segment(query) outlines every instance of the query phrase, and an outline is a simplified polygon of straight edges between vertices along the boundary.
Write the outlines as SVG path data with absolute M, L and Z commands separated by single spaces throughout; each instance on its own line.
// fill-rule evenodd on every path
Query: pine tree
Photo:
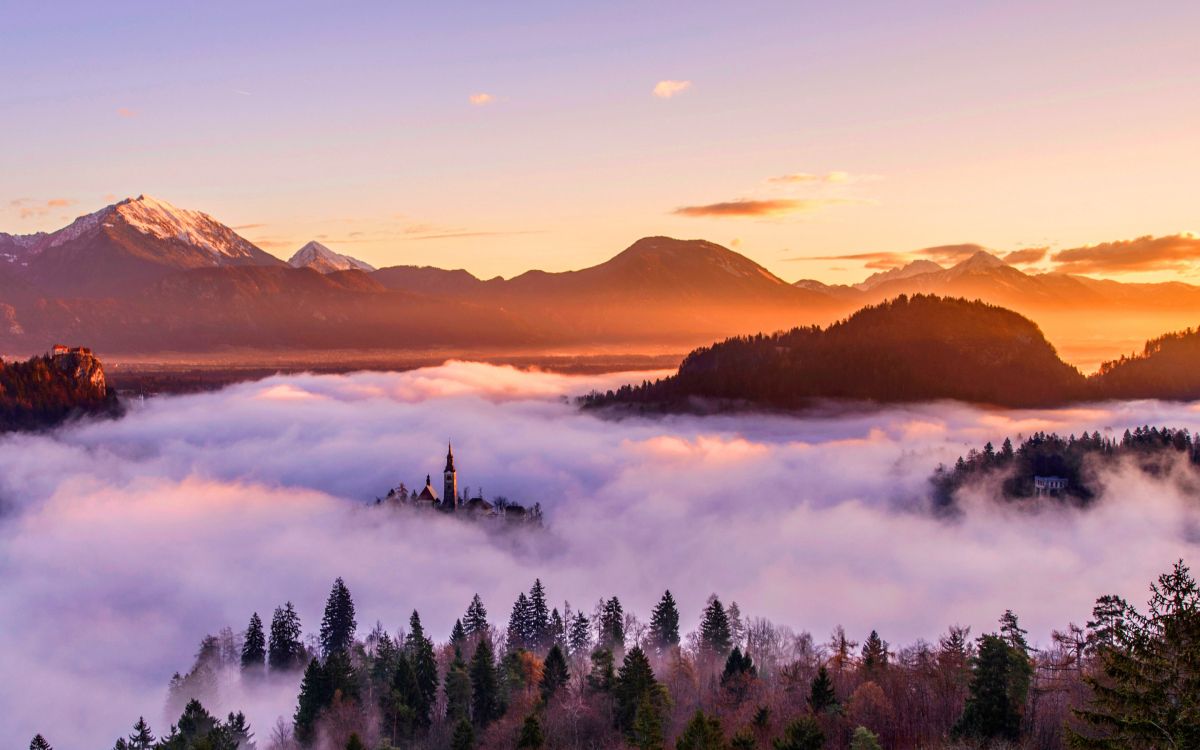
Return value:
M 729 622 L 732 646 L 739 647 L 744 645 L 746 630 L 738 604 L 734 600 L 726 609 L 727 618 Z
M 582 612 L 578 612 L 571 620 L 567 639 L 569 650 L 572 655 L 588 653 L 592 644 L 590 619 Z
M 664 653 L 680 643 L 679 624 L 679 613 L 676 602 L 671 592 L 667 589 L 653 610 L 651 615 L 649 639 L 651 647 L 659 653 Z
M 231 712 L 227 718 L 224 729 L 224 733 L 232 750 L 239 750 L 243 748 L 254 749 L 254 737 L 244 713 L 240 712 L 235 713 Z
M 464 718 L 459 720 L 456 724 L 453 733 L 451 741 L 451 750 L 473 750 L 475 746 L 475 741 L 474 730 L 470 722 Z
M 397 663 L 398 651 L 396 644 L 385 630 L 379 635 L 371 662 L 371 680 L 377 689 L 386 688 L 390 683 Z
M 702 652 L 718 658 L 724 659 L 732 647 L 732 638 L 727 613 L 719 599 L 714 594 L 705 609 L 700 628 L 700 641 Z
M 599 635 L 598 642 L 599 646 L 616 652 L 623 649 L 625 643 L 624 620 L 624 614 L 622 606 L 618 598 L 615 596 L 602 604 L 599 622 Z
M 318 660 L 313 658 L 306 669 L 301 683 L 297 708 L 293 718 L 293 728 L 296 739 L 302 744 L 307 746 L 312 740 L 316 721 L 321 711 L 327 706 L 333 695 L 329 677 Z
M 665 702 L 660 696 L 663 691 L 659 690 L 654 693 L 643 694 L 638 703 L 628 737 L 632 745 L 640 750 L 664 750 L 664 725 Z
M 332 586 L 325 609 L 320 631 L 320 644 L 323 656 L 327 658 L 333 654 L 347 654 L 352 646 L 357 624 L 355 618 L 355 609 L 351 595 L 342 578 L 338 577 Z
M 640 647 L 634 646 L 626 654 L 613 686 L 613 693 L 615 701 L 615 718 L 617 727 L 628 734 L 632 731 L 634 720 L 643 699 L 647 698 L 660 708 L 665 702 L 665 692 L 656 679 L 648 659 Z
M 472 717 L 476 725 L 485 726 L 498 716 L 500 706 L 498 676 L 491 647 L 486 638 L 480 641 L 471 660 L 468 673 L 470 678 L 471 692 Z
M 471 681 L 467 671 L 467 666 L 462 657 L 461 652 L 456 650 L 454 660 L 447 671 L 444 683 L 444 691 L 446 699 L 446 717 L 448 722 L 453 724 L 462 719 L 469 719 L 471 710 Z
M 589 690 L 596 693 L 610 693 L 616 680 L 615 663 L 612 651 L 601 648 L 593 652 L 590 656 L 591 667 L 586 679 L 586 683 Z
M 774 740 L 773 744 L 774 750 L 820 750 L 824 745 L 825 739 L 824 734 L 816 720 L 810 716 L 805 716 L 792 721 L 786 726 L 782 736 Z
M 476 593 L 473 597 L 471 602 L 462 621 L 463 627 L 467 636 L 470 637 L 484 633 L 488 629 L 487 612 L 481 600 L 480 596 Z
M 529 650 L 532 646 L 532 615 L 530 603 L 526 594 L 522 591 L 515 602 L 511 611 L 506 637 L 506 646 L 508 651 Z
M 29 746 L 29 750 L 54 750 L 48 742 L 41 734 L 36 734 L 32 739 Z
M 810 695 L 809 702 L 814 714 L 820 714 L 836 708 L 837 704 L 835 689 L 831 678 L 825 665 L 821 665 L 810 685 Z
M 530 714 L 524 721 L 518 735 L 516 746 L 517 750 L 541 750 L 545 743 L 544 737 L 540 722 L 535 714 Z
M 346 745 L 346 750 L 367 750 L 367 749 L 357 732 L 351 732 Z
M 729 692 L 735 703 L 740 704 L 747 696 L 753 682 L 757 676 L 757 669 L 748 653 L 744 654 L 736 645 L 726 661 L 720 680 L 720 685 Z
M 955 727 L 956 735 L 983 741 L 1004 740 L 1015 742 L 1019 739 L 1021 719 L 1032 673 L 1032 667 L 1025 652 L 1012 646 L 997 634 L 987 634 L 979 639 L 978 653 L 973 669 L 968 698 L 963 713 Z
M 411 661 L 407 652 L 402 650 L 396 654 L 395 665 L 387 690 L 380 696 L 380 702 L 384 724 L 390 732 L 393 745 L 401 738 L 410 738 L 417 727 L 421 726 L 419 712 L 425 698 L 420 690 Z
M 548 704 L 558 690 L 566 684 L 569 678 L 569 671 L 566 658 L 560 646 L 556 644 L 551 647 L 544 662 L 541 686 L 541 695 L 544 702 Z
M 528 602 L 529 608 L 529 647 L 539 652 L 549 648 L 551 640 L 551 620 L 544 587 L 539 577 L 535 582 L 530 591 Z
M 461 619 L 456 619 L 455 623 L 452 629 L 450 637 L 450 643 L 453 647 L 461 649 L 465 644 L 468 636 L 464 627 Z
M 418 612 L 414 610 L 410 618 L 410 631 L 405 640 L 405 650 L 412 667 L 418 693 L 416 703 L 411 706 L 416 713 L 418 727 L 428 727 L 432 720 L 432 709 L 436 699 L 438 687 L 438 669 L 432 641 L 425 636 Z
M 888 667 L 888 643 L 881 639 L 877 631 L 872 630 L 862 648 L 862 658 L 860 664 L 863 671 L 869 676 Z
M 1104 602 L 1104 609 L 1119 616 L 1122 624 L 1112 627 L 1112 643 L 1098 648 L 1098 673 L 1084 677 L 1092 695 L 1087 707 L 1075 710 L 1083 726 L 1069 731 L 1069 744 L 1076 748 L 1155 748 L 1162 747 L 1185 748 L 1200 747 L 1200 589 L 1182 560 L 1168 573 L 1161 575 L 1151 587 L 1151 597 L 1144 615 L 1127 605 L 1122 610 L 1116 602 Z
M 133 726 L 133 731 L 128 738 L 127 747 L 131 750 L 151 750 L 155 746 L 156 740 L 152 731 L 149 725 L 143 717 L 139 717 L 138 721 Z
M 562 616 L 557 608 L 551 610 L 550 621 L 550 629 L 548 646 L 557 645 L 565 649 L 566 645 L 566 625 Z
M 1000 634 L 1010 647 L 1020 650 L 1024 654 L 1028 655 L 1030 648 L 1026 639 L 1027 631 L 1020 627 L 1017 616 L 1010 610 L 1006 610 L 1000 621 L 1001 623 Z
M 697 710 L 684 729 L 676 743 L 676 750 L 725 750 L 726 745 L 723 731 L 719 717 L 713 716 L 708 716 L 701 710 Z
M 300 641 L 301 633 L 300 621 L 293 605 L 289 600 L 283 608 L 276 608 L 272 620 L 268 648 L 268 665 L 274 671 L 285 671 L 295 669 L 300 665 L 300 660 L 303 654 L 303 647 Z
M 250 619 L 243 643 L 241 654 L 241 666 L 243 671 L 250 670 L 260 670 L 265 666 L 266 658 L 266 642 L 262 622 L 259 616 L 255 611 Z

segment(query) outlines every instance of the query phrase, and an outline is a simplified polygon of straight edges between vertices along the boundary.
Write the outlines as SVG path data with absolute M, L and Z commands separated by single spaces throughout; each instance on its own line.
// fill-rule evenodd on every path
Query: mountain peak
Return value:
M 951 270 L 957 270 L 961 271 L 972 270 L 982 270 L 994 268 L 1005 267 L 1007 264 L 999 258 L 985 250 L 979 250 L 964 260 L 955 265 Z
M 867 291 L 886 282 L 909 278 L 923 274 L 937 272 L 945 270 L 942 266 L 933 261 L 925 259 L 917 259 L 905 265 L 874 273 L 863 281 L 855 286 L 858 290 Z
M 288 264 L 296 268 L 308 267 L 321 273 L 330 273 L 338 271 L 355 270 L 370 272 L 376 270 L 373 266 L 350 256 L 338 253 L 317 241 L 313 240 L 308 242 L 302 247 L 289 259 Z

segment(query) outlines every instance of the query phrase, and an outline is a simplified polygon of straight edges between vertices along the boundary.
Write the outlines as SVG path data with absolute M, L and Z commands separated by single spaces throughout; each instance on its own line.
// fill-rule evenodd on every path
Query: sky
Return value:
M 105 747 L 143 714 L 160 731 L 169 676 L 187 670 L 202 638 L 227 626 L 242 633 L 253 611 L 265 618 L 286 600 L 294 601 L 307 634 L 316 633 L 330 583 L 341 575 L 354 596 L 360 637 L 377 622 L 394 633 L 417 608 L 428 631 L 441 643 L 476 592 L 496 625 L 503 628 L 514 598 L 540 577 L 553 604 L 589 612 L 599 599 L 615 596 L 644 624 L 665 587 L 678 599 L 683 633 L 695 630 L 708 595 L 824 644 L 838 623 L 858 642 L 874 628 L 896 649 L 936 639 L 955 623 L 989 633 L 1007 608 L 1016 611 L 1034 644 L 1050 646 L 1052 630 L 1086 622 L 1096 597 L 1113 592 L 1141 605 L 1151 581 L 1181 557 L 1195 566 L 1200 530 L 1195 471 L 1179 466 L 1155 479 L 1122 465 L 1098 470 L 1099 496 L 1088 510 L 999 503 L 990 484 L 969 488 L 958 498 L 963 513 L 950 519 L 929 513 L 929 475 L 976 446 L 1038 431 L 1115 433 L 1145 423 L 1200 430 L 1200 404 L 1125 402 L 1032 412 L 981 409 L 948 403 L 809 413 L 802 416 L 737 415 L 607 419 L 577 410 L 565 397 L 654 375 L 569 376 L 465 362 L 406 372 L 278 376 L 209 393 L 135 401 L 124 418 L 0 438 L 0 674 L 37 678 L 0 680 L 0 738 L 26 738 L 43 731 L 55 747 Z M 447 437 L 452 437 L 460 487 L 543 506 L 547 526 L 530 534 L 492 534 L 480 525 L 438 513 L 412 515 L 370 502 L 400 482 L 415 488 L 443 467 Z M 244 709 L 261 740 L 279 716 L 291 717 L 299 675 L 259 693 L 227 692 L 203 700 L 217 714 Z
M 603 261 L 646 234 L 705 239 L 737 249 L 788 280 L 860 281 L 880 255 L 971 242 L 999 252 L 1048 249 L 1030 268 L 1047 269 L 1056 251 L 1198 231 L 1193 184 L 1200 167 L 1200 61 L 1191 31 L 1200 21 L 1195 2 L 909 2 L 687 2 L 566 3 L 259 2 L 19 4 L 1 15 L 0 71 L 0 232 L 51 230 L 115 200 L 144 193 L 213 215 L 269 251 L 285 258 L 312 238 L 378 266 L 410 264 L 464 267 L 481 277 L 584 267 Z M 1134 280 L 1199 279 L 1200 242 L 1186 236 L 1169 256 L 1125 245 L 1144 262 L 1074 265 L 1071 270 Z

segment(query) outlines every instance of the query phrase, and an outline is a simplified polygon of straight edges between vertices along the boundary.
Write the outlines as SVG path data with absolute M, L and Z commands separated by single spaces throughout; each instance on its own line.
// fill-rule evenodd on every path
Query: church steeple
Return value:
M 456 474 L 453 459 L 452 445 L 448 442 L 448 449 L 444 474 L 444 489 L 442 501 L 442 507 L 444 511 L 452 512 L 456 510 L 458 506 L 458 498 Z

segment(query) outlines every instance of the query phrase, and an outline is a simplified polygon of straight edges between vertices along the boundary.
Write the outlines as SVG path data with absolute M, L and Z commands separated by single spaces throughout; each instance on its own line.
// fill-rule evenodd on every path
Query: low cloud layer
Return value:
M 710 591 L 739 602 L 743 612 L 824 636 L 840 622 L 857 638 L 874 628 L 895 644 L 934 638 L 953 622 L 987 630 L 1006 607 L 1018 612 L 1035 640 L 1046 643 L 1051 628 L 1085 619 L 1096 595 L 1113 592 L 1141 601 L 1147 581 L 1179 557 L 1195 557 L 1200 526 L 1196 503 L 1168 483 L 1114 473 L 1093 510 L 1033 513 L 997 507 L 983 498 L 966 498 L 966 513 L 956 521 L 936 520 L 923 511 L 928 473 L 976 444 L 1044 429 L 1075 433 L 1153 423 L 1200 429 L 1200 407 L 1143 402 L 1044 412 L 987 411 L 945 404 L 805 416 L 730 416 L 608 420 L 577 412 L 565 397 L 643 376 L 573 377 L 465 363 L 403 373 L 278 377 L 209 394 L 148 400 L 120 421 L 76 426 L 50 435 L 5 437 L 0 464 L 0 672 L 29 677 L 0 683 L 0 737 L 25 738 L 40 730 L 62 747 L 105 746 L 142 713 L 164 729 L 161 710 L 170 673 L 186 669 L 201 637 L 293 600 L 308 632 L 315 632 L 331 580 L 341 574 L 354 594 L 363 633 L 377 620 L 394 631 L 415 607 L 440 641 L 477 590 L 500 625 L 517 593 L 541 576 L 554 600 L 588 608 L 600 597 L 615 594 L 643 620 L 664 587 L 673 589 L 691 630 Z M 544 506 L 549 526 L 542 534 L 495 537 L 456 519 L 389 512 L 367 503 L 401 480 L 411 487 L 441 470 L 446 439 L 453 439 L 461 484 Z M 291 685 L 268 695 L 239 696 L 261 738 L 291 707 Z
M 811 199 L 767 199 L 763 200 L 741 199 L 710 204 L 680 207 L 672 212 L 676 215 L 691 217 L 724 218 L 766 217 L 819 210 L 827 206 L 840 205 L 853 202 L 845 199 L 833 199 L 813 198 Z

